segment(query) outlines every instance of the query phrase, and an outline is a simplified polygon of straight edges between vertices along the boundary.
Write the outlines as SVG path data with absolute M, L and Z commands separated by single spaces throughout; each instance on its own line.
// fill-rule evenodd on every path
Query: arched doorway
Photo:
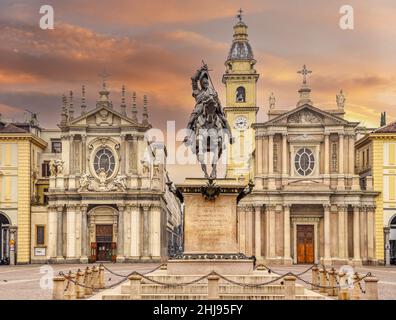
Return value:
M 390 223 L 390 232 L 389 236 L 390 252 L 390 264 L 396 265 L 396 216 L 394 216 Z
M 0 212 L 0 264 L 9 264 L 10 258 L 10 250 L 9 246 L 10 240 L 10 222 L 6 215 Z
M 90 262 L 103 261 L 115 261 L 117 252 L 118 211 L 114 207 L 108 206 L 97 206 L 88 211 L 89 240 L 91 250 L 90 257 Z

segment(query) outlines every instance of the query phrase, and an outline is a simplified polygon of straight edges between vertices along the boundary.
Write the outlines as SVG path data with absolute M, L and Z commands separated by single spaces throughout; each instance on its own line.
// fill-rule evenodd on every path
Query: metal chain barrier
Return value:
M 137 275 L 150 282 L 167 287 L 178 287 L 191 285 L 199 282 L 207 278 L 212 275 L 216 275 L 227 282 L 237 286 L 254 288 L 269 285 L 278 281 L 287 276 L 293 276 L 304 283 L 313 287 L 325 289 L 341 289 L 341 285 L 335 276 L 336 286 L 324 286 L 319 284 L 315 284 L 302 278 L 301 276 L 313 268 L 315 264 L 306 270 L 300 273 L 287 272 L 287 273 L 279 276 L 272 280 L 260 283 L 243 283 L 235 281 L 214 271 L 188 282 L 178 283 L 172 283 L 162 282 L 151 278 L 146 275 L 158 270 L 164 264 L 162 264 L 151 270 L 145 273 L 141 273 L 134 271 L 126 275 L 119 274 L 102 265 L 107 271 L 116 276 L 122 277 L 121 280 L 111 285 L 106 286 L 102 289 L 110 289 L 123 283 L 132 275 Z M 99 289 L 92 286 L 87 286 L 74 280 L 68 275 L 60 271 L 59 275 L 64 277 L 67 281 L 64 291 L 67 291 L 71 282 L 78 286 L 94 290 L 98 290 Z M 372 276 L 371 272 L 369 272 L 362 277 L 357 276 L 358 279 L 351 284 L 355 284 L 358 283 L 360 289 L 363 294 L 365 293 L 361 285 L 361 281 L 368 277 Z M 327 275 L 327 272 L 323 265 L 323 269 Z

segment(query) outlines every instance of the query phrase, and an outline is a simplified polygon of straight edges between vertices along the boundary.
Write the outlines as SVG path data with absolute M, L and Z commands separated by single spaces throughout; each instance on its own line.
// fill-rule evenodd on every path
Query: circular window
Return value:
M 115 167 L 115 159 L 113 153 L 107 148 L 100 148 L 96 153 L 96 154 L 94 158 L 93 165 L 96 173 L 98 173 L 103 170 L 106 174 L 108 178 L 110 176 L 113 174 Z
M 305 176 L 310 175 L 313 171 L 315 163 L 314 155 L 312 151 L 307 148 L 303 148 L 299 150 L 298 151 L 295 156 L 295 166 L 296 170 L 300 175 Z

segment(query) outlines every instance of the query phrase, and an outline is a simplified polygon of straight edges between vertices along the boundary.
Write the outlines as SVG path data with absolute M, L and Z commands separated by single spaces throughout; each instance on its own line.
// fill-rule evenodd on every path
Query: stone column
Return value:
M 48 243 L 47 241 L 48 249 L 48 255 L 51 260 L 56 259 L 57 253 L 57 221 L 58 215 L 56 206 L 49 206 L 48 209 L 49 209 L 48 216 Z
M 262 258 L 261 247 L 261 206 L 257 206 L 254 208 L 255 212 L 255 255 L 257 259 Z
M 348 159 L 349 169 L 348 171 L 350 175 L 354 175 L 355 157 L 355 150 L 354 146 L 355 140 L 355 136 L 353 135 L 349 135 L 348 140 L 349 152 Z
M 324 152 L 324 172 L 325 175 L 328 175 L 330 171 L 329 161 L 329 133 L 325 133 L 325 134 L 324 138 L 325 136 Z
M 271 175 L 273 174 L 273 142 L 274 136 L 275 135 L 272 134 L 268 135 L 268 137 L 269 141 L 268 142 L 268 174 Z
M 346 213 L 347 207 L 343 205 L 339 206 L 338 207 L 338 254 L 339 258 L 344 260 L 348 258 L 347 251 L 346 252 L 347 247 L 346 238 L 346 227 L 345 223 L 346 219 Z
M 119 210 L 118 219 L 118 226 L 117 245 L 117 259 L 116 257 L 117 262 L 123 262 L 125 261 L 124 250 L 124 229 L 125 225 L 124 216 L 124 211 L 125 207 L 122 205 L 118 205 L 118 212 Z
M 74 134 L 71 134 L 70 136 L 69 153 L 69 175 L 74 175 L 75 171 L 74 166 L 75 155 L 74 157 L 75 150 L 75 147 Z
M 242 253 L 246 254 L 246 210 L 247 210 L 245 206 L 240 206 L 237 208 L 238 216 L 238 228 L 239 232 L 238 236 L 239 246 L 239 251 Z
M 340 133 L 339 134 L 339 174 L 344 174 L 344 134 Z
M 287 174 L 287 138 L 287 133 L 283 133 L 282 136 L 282 174 L 286 176 Z
M 275 205 L 271 205 L 270 207 L 269 205 L 269 230 L 268 228 L 269 234 L 269 254 L 270 258 L 275 258 L 275 247 L 276 239 L 275 226 L 276 228 L 275 221 L 275 211 L 276 207 Z
M 82 135 L 82 172 L 83 174 L 86 173 L 86 161 L 87 163 L 86 154 L 86 135 Z
M 161 256 L 161 209 L 159 205 L 154 205 L 156 206 L 151 206 L 150 219 L 151 222 L 150 227 L 150 239 L 151 237 L 150 244 L 150 249 L 151 247 L 150 254 L 153 259 L 159 259 Z
M 64 259 L 63 254 L 63 227 L 62 229 L 63 223 L 63 206 L 58 206 L 57 209 L 57 232 L 56 241 L 57 239 L 56 248 L 56 252 L 57 260 L 62 260 Z
M 126 165 L 126 147 L 125 138 L 126 138 L 125 134 L 122 134 L 120 135 L 121 139 L 121 174 L 124 175 L 125 175 L 126 169 L 125 171 Z
M 268 145 L 268 177 L 269 175 L 268 181 L 267 188 L 271 190 L 272 189 L 276 189 L 274 174 L 273 159 L 273 152 L 274 146 L 273 142 L 274 138 L 274 134 L 270 134 L 268 137 L 269 140 Z
M 324 211 L 324 257 L 323 264 L 326 265 L 331 265 L 330 244 L 330 206 L 329 204 L 325 204 L 323 205 Z
M 263 159 L 262 155 L 263 141 L 262 137 L 257 136 L 256 139 L 256 171 L 258 175 L 262 175 L 263 171 Z
M 249 257 L 250 256 L 254 254 L 253 249 L 253 240 L 254 242 L 253 235 L 253 219 L 254 209 L 251 205 L 245 208 L 246 226 L 245 232 L 246 238 L 246 253 Z
M 67 223 L 66 224 L 67 239 L 66 260 L 74 260 L 76 257 L 75 251 L 76 243 L 76 216 L 75 205 L 69 205 L 68 207 L 67 205 L 66 219 Z
M 353 206 L 353 241 L 354 253 L 354 257 L 353 259 L 355 264 L 361 264 L 360 245 L 360 207 L 358 206 Z
M 375 260 L 374 247 L 374 239 L 375 235 L 374 228 L 374 206 L 368 206 L 367 209 L 367 237 L 368 259 L 371 260 Z
M 390 227 L 384 227 L 384 233 L 385 251 L 385 257 L 384 255 L 385 261 L 385 265 L 390 265 Z
M 284 259 L 284 263 L 291 264 L 292 262 L 290 252 L 291 247 L 290 234 L 290 209 L 291 205 L 287 204 L 285 205 L 284 206 Z
M 132 205 L 130 206 L 131 214 L 131 227 L 130 225 L 131 231 L 131 258 L 135 260 L 140 259 L 141 252 L 140 249 L 140 207 L 137 205 Z
M 143 241 L 142 245 L 143 251 L 143 255 L 144 259 L 149 257 L 150 239 L 150 227 L 149 229 L 150 223 L 149 218 L 150 206 L 148 205 L 143 205 Z
M 87 210 L 87 205 L 82 205 L 81 208 L 81 255 L 80 262 L 83 263 L 87 263 L 88 261 L 88 231 Z

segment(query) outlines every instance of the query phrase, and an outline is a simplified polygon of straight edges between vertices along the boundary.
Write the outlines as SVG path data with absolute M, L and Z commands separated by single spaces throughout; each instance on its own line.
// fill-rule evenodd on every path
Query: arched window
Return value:
M 236 93 L 236 102 L 245 102 L 246 100 L 246 95 L 245 88 L 241 86 L 237 88 Z
M 391 226 L 395 226 L 396 228 L 396 215 L 392 220 L 390 224 Z

